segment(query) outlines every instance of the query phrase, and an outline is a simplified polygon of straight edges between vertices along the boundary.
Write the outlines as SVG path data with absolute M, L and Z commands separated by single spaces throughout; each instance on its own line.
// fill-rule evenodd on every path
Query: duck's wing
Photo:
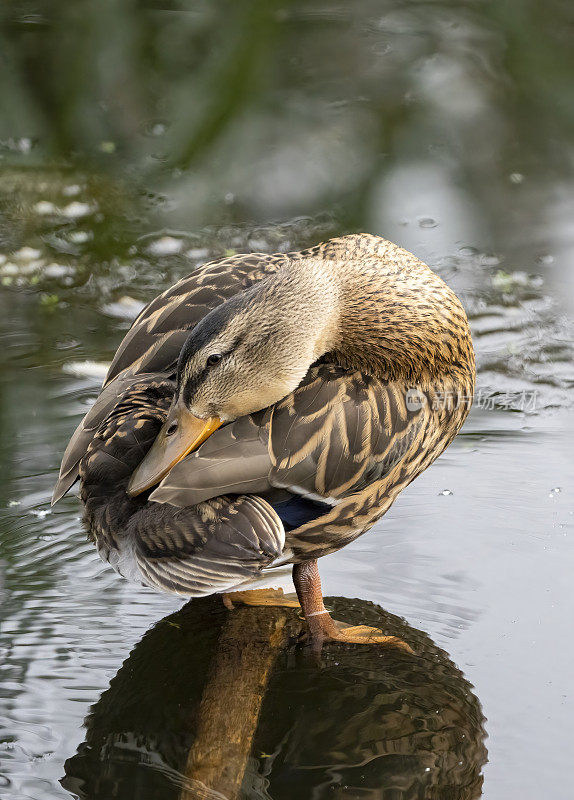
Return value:
M 52 499 L 53 504 L 64 495 L 77 479 L 79 462 L 85 453 L 98 427 L 128 390 L 144 377 L 161 380 L 174 374 L 181 349 L 191 330 L 208 312 L 232 296 L 246 289 L 278 269 L 289 258 L 286 254 L 251 254 L 233 256 L 209 263 L 199 268 L 152 301 L 139 315 L 120 344 L 110 367 L 101 393 L 74 433 L 63 456 L 59 477 Z
M 279 517 L 265 500 L 255 495 L 219 496 L 186 508 L 147 502 L 145 496 L 131 497 L 126 493 L 126 487 L 134 469 L 146 455 L 164 421 L 176 388 L 173 380 L 144 378 L 127 391 L 96 431 L 80 464 L 81 494 L 85 509 L 84 520 L 102 558 L 124 576 L 152 587 L 189 596 L 198 596 L 228 589 L 249 580 L 257 579 L 261 571 L 282 555 L 284 542 L 284 529 Z
M 317 521 L 345 498 L 355 495 L 382 478 L 411 457 L 428 422 L 430 405 L 427 399 L 415 402 L 421 396 L 396 383 L 387 383 L 360 372 L 352 372 L 331 364 L 322 364 L 312 368 L 298 389 L 271 409 L 239 420 L 215 432 L 199 449 L 176 465 L 151 495 L 150 500 L 182 507 L 190 506 L 221 494 L 257 494 L 267 499 L 281 517 L 283 505 L 290 498 L 300 498 L 301 503 L 315 502 Z M 312 515 L 312 508 L 306 506 L 304 512 Z M 288 512 L 294 512 L 292 501 Z
M 274 407 L 269 425 L 269 448 L 273 465 L 272 482 L 275 487 L 291 487 L 299 493 L 322 498 L 335 505 L 343 498 L 361 491 L 394 469 L 412 448 L 428 418 L 430 405 L 426 396 L 417 389 L 411 389 L 401 382 L 386 382 L 359 371 L 350 371 L 334 365 L 324 364 L 311 369 L 305 382 L 297 390 Z
M 277 487 L 291 486 L 292 490 L 309 498 L 320 497 L 332 505 L 322 513 L 303 521 L 301 525 L 288 533 L 287 544 L 292 560 L 306 560 L 320 557 L 343 547 L 367 530 L 387 511 L 402 489 L 436 458 L 456 433 L 456 426 L 450 429 L 436 412 L 433 393 L 399 381 L 385 382 L 359 372 L 350 373 L 331 366 L 331 380 L 322 380 L 324 374 L 321 368 L 300 394 L 287 398 L 274 410 L 270 427 L 270 446 L 273 463 L 272 482 Z
M 79 465 L 100 425 L 113 410 L 118 402 L 142 376 L 127 375 L 122 377 L 118 377 L 103 388 L 93 405 L 77 427 L 66 448 L 60 468 L 58 480 L 54 488 L 51 501 L 53 505 L 66 494 L 79 477 Z M 150 375 L 150 379 L 157 377 Z

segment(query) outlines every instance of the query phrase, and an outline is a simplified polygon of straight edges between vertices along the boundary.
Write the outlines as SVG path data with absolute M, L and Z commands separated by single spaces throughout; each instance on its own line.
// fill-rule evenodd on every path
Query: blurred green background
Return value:
M 338 230 L 369 229 L 414 248 L 419 243 L 436 259 L 455 244 L 504 251 L 529 266 L 549 250 L 549 239 L 572 212 L 572 146 L 574 122 L 574 8 L 567 0 L 533 1 L 401 2 L 280 2 L 276 0 L 171 2 L 30 0 L 4 3 L 1 8 L 0 137 L 5 211 L 9 216 L 15 190 L 26 208 L 26 172 L 46 168 L 51 189 L 59 181 L 54 173 L 73 168 L 110 179 L 106 189 L 133 200 L 134 227 L 151 209 L 172 226 L 196 230 L 207 224 L 273 222 L 303 215 L 333 214 Z M 560 241 L 555 257 L 560 259 L 572 241 Z M 426 226 L 436 233 L 421 234 L 417 227 Z

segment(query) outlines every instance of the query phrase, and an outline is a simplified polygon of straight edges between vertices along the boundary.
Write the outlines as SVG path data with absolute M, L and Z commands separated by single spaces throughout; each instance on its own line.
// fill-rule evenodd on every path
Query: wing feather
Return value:
M 269 479 L 272 485 L 327 498 L 340 499 L 361 490 L 375 480 L 379 480 L 405 456 L 419 429 L 428 418 L 428 406 L 408 410 L 406 401 L 407 386 L 397 383 L 388 383 L 363 373 L 349 371 L 332 364 L 321 364 L 312 368 L 306 379 L 306 384 L 274 407 L 270 424 L 269 445 L 273 466 Z M 311 386 L 315 387 L 311 399 L 304 405 L 297 396 L 302 390 L 309 399 Z
M 125 393 L 142 378 L 165 378 L 173 375 L 181 349 L 191 330 L 207 313 L 230 297 L 242 291 L 278 269 L 289 258 L 282 254 L 252 254 L 233 256 L 203 265 L 155 299 L 142 310 L 119 346 L 109 370 L 101 393 L 74 433 L 64 453 L 59 476 L 51 502 L 56 503 L 78 479 L 80 461 L 86 452 L 98 427 Z
M 86 452 L 97 430 L 127 392 L 144 377 L 154 380 L 157 376 L 136 376 L 130 375 L 118 378 L 104 387 L 93 405 L 76 429 L 70 440 L 63 457 L 57 482 L 53 493 L 52 504 L 58 501 L 68 491 L 78 478 L 79 472 L 79 464 Z

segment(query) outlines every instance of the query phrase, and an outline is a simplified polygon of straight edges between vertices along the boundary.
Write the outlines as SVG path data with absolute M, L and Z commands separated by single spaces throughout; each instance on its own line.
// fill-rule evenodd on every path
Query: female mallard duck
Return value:
M 467 318 L 455 293 L 417 257 L 379 237 L 364 234 L 340 237 L 298 253 L 236 255 L 206 264 L 159 296 L 141 312 L 118 349 L 100 395 L 69 442 L 53 497 L 57 501 L 80 476 L 86 523 L 101 557 L 126 577 L 157 589 L 191 597 L 240 591 L 279 565 L 293 563 L 293 579 L 312 640 L 387 641 L 375 628 L 341 628 L 324 609 L 316 559 L 346 545 L 368 529 L 387 511 L 402 489 L 431 464 L 452 440 L 467 416 L 474 389 L 474 356 Z

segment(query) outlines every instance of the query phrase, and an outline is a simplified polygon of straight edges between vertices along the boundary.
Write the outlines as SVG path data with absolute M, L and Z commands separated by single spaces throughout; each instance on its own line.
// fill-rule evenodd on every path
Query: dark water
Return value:
M 480 372 L 476 404 L 461 435 L 432 468 L 411 485 L 371 533 L 321 563 L 326 594 L 376 603 L 376 607 L 335 599 L 340 618 L 383 624 L 415 645 L 418 660 L 332 648 L 320 672 L 293 646 L 279 660 L 269 685 L 243 786 L 244 798 L 472 798 L 482 790 L 489 800 L 569 800 L 574 725 L 572 687 L 573 445 L 574 148 L 574 16 L 569 3 L 377 2 L 334 3 L 36 2 L 7 3 L 0 11 L 0 470 L 0 797 L 5 800 L 81 797 L 176 798 L 186 789 L 185 754 L 193 737 L 194 712 L 224 620 L 221 610 L 167 598 L 127 584 L 99 563 L 81 528 L 79 503 L 71 496 L 50 511 L 48 501 L 66 439 L 98 390 L 103 368 L 141 305 L 195 265 L 231 251 L 293 249 L 354 229 L 384 235 L 420 255 L 458 291 L 470 314 Z

